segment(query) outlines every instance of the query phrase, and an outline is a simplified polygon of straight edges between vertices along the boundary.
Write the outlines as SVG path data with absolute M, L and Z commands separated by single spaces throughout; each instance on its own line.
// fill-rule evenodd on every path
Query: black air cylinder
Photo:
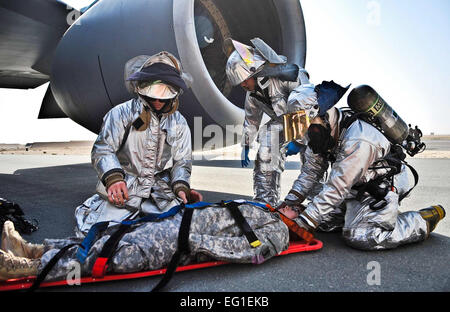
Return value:
M 407 138 L 409 131 L 409 127 L 402 119 L 383 99 L 374 89 L 367 85 L 362 85 L 353 89 L 350 93 L 347 99 L 349 107 L 356 112 L 364 112 L 371 116 L 381 128 L 388 139 L 394 143 L 401 144 Z

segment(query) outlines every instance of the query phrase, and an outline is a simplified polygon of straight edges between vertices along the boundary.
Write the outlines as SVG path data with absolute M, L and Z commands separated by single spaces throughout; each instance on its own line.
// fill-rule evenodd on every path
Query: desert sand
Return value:
M 60 155 L 90 155 L 94 141 L 69 141 L 67 142 L 37 142 L 24 145 L 20 144 L 0 144 L 0 154 L 36 155 L 37 154 Z M 414 156 L 416 158 L 450 158 L 450 135 L 431 135 L 422 137 L 428 147 L 425 151 Z M 227 147 L 213 150 L 201 151 L 196 151 L 193 153 L 194 159 L 201 158 L 211 160 L 233 160 L 240 159 L 241 149 L 240 145 L 235 145 Z M 251 149 L 250 157 L 255 156 L 257 150 Z M 437 149 L 433 146 L 438 144 Z

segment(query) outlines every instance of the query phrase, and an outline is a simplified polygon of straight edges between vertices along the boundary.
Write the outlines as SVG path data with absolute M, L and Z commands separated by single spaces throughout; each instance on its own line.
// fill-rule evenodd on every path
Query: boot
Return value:
M 3 229 L 1 243 L 1 249 L 14 255 L 14 256 L 27 258 L 32 259 L 38 259 L 43 255 L 44 251 L 44 245 L 27 243 L 14 228 L 14 224 L 10 221 L 6 221 L 3 226 Z
M 436 227 L 437 223 L 445 217 L 446 213 L 444 209 L 441 205 L 437 205 L 433 206 L 430 206 L 430 207 L 419 210 L 419 212 L 423 218 L 427 221 L 429 229 L 429 233 L 433 231 Z
M 31 259 L 20 257 L 15 256 L 10 253 L 0 250 L 0 280 L 2 281 L 10 279 L 20 278 L 37 275 L 38 271 L 38 268 L 40 264 L 40 260 L 36 259 Z

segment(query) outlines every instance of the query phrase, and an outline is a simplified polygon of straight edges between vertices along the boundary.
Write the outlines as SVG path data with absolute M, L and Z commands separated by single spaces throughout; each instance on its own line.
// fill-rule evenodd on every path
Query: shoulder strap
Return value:
M 411 188 L 406 192 L 400 196 L 399 197 L 399 202 L 401 202 L 404 198 L 408 196 L 413 189 L 415 188 L 418 183 L 419 179 L 419 176 L 416 170 L 410 165 L 406 162 L 404 160 L 404 164 L 410 169 L 412 174 L 413 174 L 415 182 L 413 187 Z
M 414 177 L 414 182 L 415 180 L 413 187 L 411 188 L 406 192 L 400 196 L 399 197 L 399 202 L 401 202 L 405 197 L 409 195 L 411 191 L 415 188 L 418 183 L 419 179 L 419 176 L 416 170 L 409 164 L 405 161 L 406 155 L 404 152 L 402 147 L 398 145 L 394 144 L 392 144 L 390 153 L 385 157 L 385 159 L 388 163 L 388 164 L 392 165 L 396 167 L 398 172 L 396 173 L 399 173 L 401 169 L 401 165 L 403 164 L 409 168 Z
M 122 142 L 118 150 L 119 151 L 122 149 L 126 142 L 130 132 L 132 126 L 133 127 L 136 129 L 139 129 L 144 123 L 144 122 L 139 115 L 138 118 L 126 126 L 124 135 L 122 141 Z M 149 109 L 142 104 L 144 110 Z
M 125 130 L 124 136 L 123 137 L 121 145 L 119 147 L 118 151 L 122 150 L 122 149 L 124 146 L 126 142 L 130 132 L 131 126 L 138 120 L 140 120 L 140 118 L 138 118 L 138 119 L 130 125 L 127 126 Z
M 357 113 L 349 109 L 347 110 L 342 110 L 342 114 L 343 116 L 341 122 L 340 120 L 339 128 L 341 129 L 341 133 L 346 129 L 354 122 L 358 119 L 364 119 L 361 117 L 363 117 L 367 114 L 365 113 Z
M 262 96 L 254 92 L 253 92 L 249 94 L 251 95 L 250 96 L 257 99 L 258 100 L 263 103 L 271 109 L 272 109 L 270 98 L 265 94 L 265 96 Z

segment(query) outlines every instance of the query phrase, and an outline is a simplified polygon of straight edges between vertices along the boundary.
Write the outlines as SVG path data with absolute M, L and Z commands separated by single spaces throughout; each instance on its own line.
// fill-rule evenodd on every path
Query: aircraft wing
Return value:
M 80 16 L 79 12 L 55 0 L 0 0 L 0 88 L 13 88 L 22 89 L 35 88 L 49 81 L 53 55 L 57 45 L 63 35 L 68 28 L 73 16 Z

